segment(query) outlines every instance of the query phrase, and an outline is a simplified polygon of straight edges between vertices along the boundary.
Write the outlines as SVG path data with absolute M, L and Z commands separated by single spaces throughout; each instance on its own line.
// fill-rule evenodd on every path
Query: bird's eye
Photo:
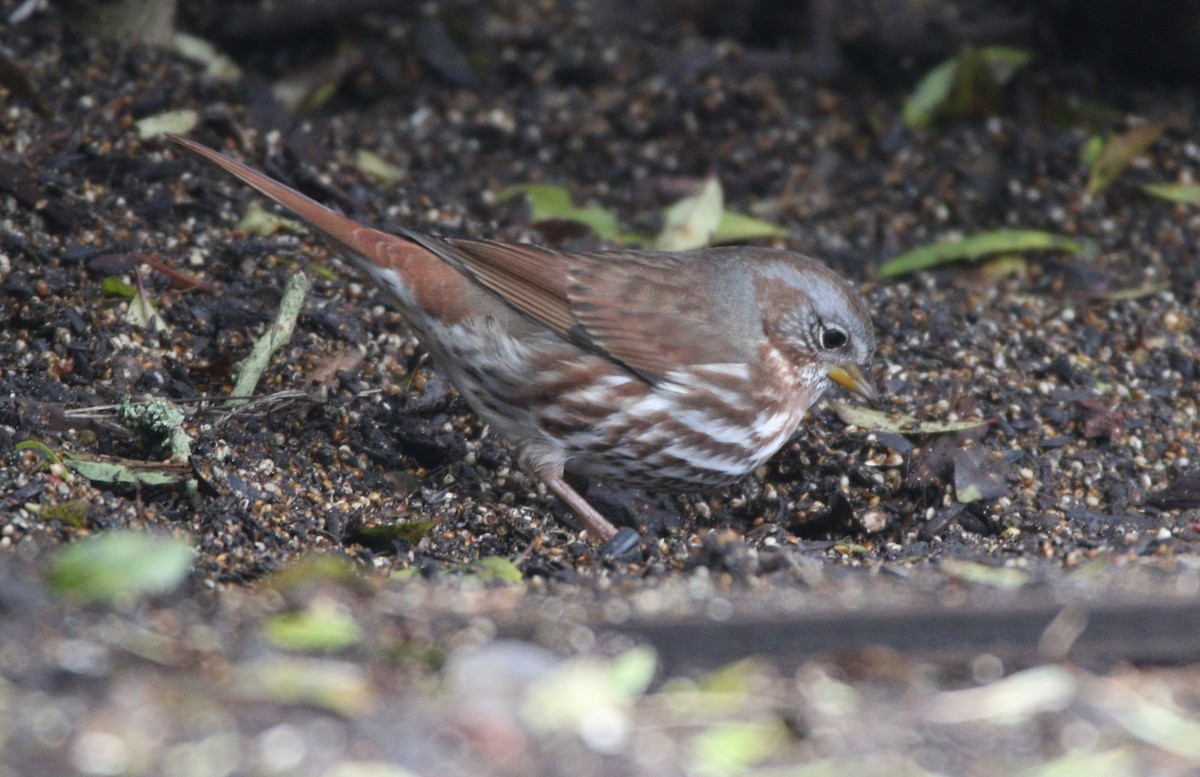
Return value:
M 820 334 L 820 344 L 823 349 L 828 350 L 833 350 L 841 348 L 847 344 L 849 339 L 845 331 L 837 327 L 832 326 L 822 327 Z

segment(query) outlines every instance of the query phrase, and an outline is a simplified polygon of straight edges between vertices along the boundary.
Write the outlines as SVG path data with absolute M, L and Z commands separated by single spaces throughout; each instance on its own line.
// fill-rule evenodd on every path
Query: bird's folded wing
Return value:
M 430 238 L 413 232 L 403 235 L 434 252 L 525 315 L 574 343 L 619 363 L 648 382 L 658 383 L 679 366 L 744 362 L 748 355 L 737 344 L 721 306 L 709 304 L 708 288 L 689 288 L 689 279 L 702 275 L 694 263 L 704 261 L 704 253 L 680 254 L 634 251 L 583 253 L 562 252 L 529 245 L 484 241 Z

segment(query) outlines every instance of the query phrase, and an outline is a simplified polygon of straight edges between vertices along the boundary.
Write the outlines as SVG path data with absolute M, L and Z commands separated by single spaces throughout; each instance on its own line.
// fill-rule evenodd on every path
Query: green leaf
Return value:
M 630 723 L 632 700 L 603 663 L 591 658 L 579 658 L 560 663 L 537 677 L 519 698 L 519 716 L 527 729 L 540 733 L 560 732 L 574 734 L 605 751 L 617 752 L 626 737 Z M 604 720 L 603 727 L 589 731 L 589 721 Z
M 169 45 L 175 52 L 188 61 L 204 66 L 204 74 L 205 78 L 232 84 L 241 79 L 242 73 L 234 61 L 222 53 L 212 44 L 204 40 L 176 30 Z
M 1154 197 L 1175 203 L 1196 206 L 1200 206 L 1200 183 L 1166 183 L 1164 184 L 1144 184 L 1139 187 L 1142 191 Z
M 1135 690 L 1121 687 L 1104 706 L 1104 712 L 1136 738 L 1161 750 L 1192 763 L 1200 762 L 1200 721 L 1196 720 L 1194 715 L 1183 714 L 1171 704 L 1161 704 L 1153 698 L 1148 698 Z
M 893 414 L 861 406 L 837 402 L 833 402 L 834 410 L 843 422 L 863 429 L 885 431 L 903 434 L 935 434 L 961 431 L 986 425 L 984 420 L 945 421 L 924 421 L 905 414 Z
M 191 109 L 182 109 L 149 116 L 134 122 L 140 139 L 145 140 L 156 137 L 165 133 L 186 134 L 192 130 L 199 121 L 199 114 Z
M 1139 156 L 1158 140 L 1166 130 L 1167 124 L 1163 122 L 1152 122 L 1133 128 L 1118 136 L 1109 139 L 1091 165 L 1088 191 L 1096 193 L 1109 185 Z
M 613 659 L 609 667 L 610 674 L 616 685 L 632 698 L 640 696 L 646 691 L 654 677 L 657 664 L 656 654 L 652 648 L 645 646 L 638 646 L 618 655 Z
M 337 271 L 330 267 L 321 265 L 310 268 L 311 272 L 318 277 L 326 281 L 335 281 L 340 277 Z
M 136 288 L 119 277 L 115 276 L 108 276 L 103 279 L 101 289 L 102 296 L 108 298 L 112 298 L 133 299 L 137 293 Z
M 416 520 L 404 522 L 372 526 L 362 526 L 354 528 L 349 534 L 352 541 L 360 543 L 370 548 L 391 549 L 395 542 L 402 541 L 415 545 L 437 525 L 437 521 L 429 520 Z
M 1031 61 L 1033 55 L 1029 50 L 1004 46 L 988 46 L 980 50 L 981 56 L 990 66 L 997 82 L 1001 85 L 1007 84 L 1014 77 L 1017 72 Z
M 914 90 L 905 101 L 902 111 L 902 117 L 907 127 L 916 128 L 930 126 L 949 96 L 959 60 L 955 57 L 943 62 L 928 72 L 918 83 Z
M 1004 229 L 971 236 L 958 240 L 928 245 L 910 251 L 885 263 L 879 268 L 883 277 L 893 277 L 959 260 L 974 261 L 986 256 L 1001 253 L 1023 253 L 1029 251 L 1057 251 L 1077 254 L 1083 247 L 1080 242 L 1065 236 L 1034 230 Z
M 691 742 L 689 758 L 691 766 L 687 773 L 708 777 L 723 777 L 743 774 L 749 769 L 778 750 L 788 740 L 788 732 L 783 722 L 776 717 L 770 716 L 757 721 L 728 723 L 711 727 L 698 734 Z
M 378 155 L 365 149 L 360 149 L 355 155 L 355 166 L 362 172 L 381 184 L 391 184 L 400 178 L 402 172 Z
M 743 242 L 749 240 L 773 237 L 782 237 L 787 235 L 787 231 L 779 226 L 748 216 L 727 210 L 722 213 L 720 222 L 710 242 L 715 245 L 720 245 Z
M 65 468 L 67 464 L 59 454 L 43 443 L 38 440 L 27 439 L 14 444 L 15 451 L 31 450 L 35 451 L 38 455 L 63 469 L 65 474 L 69 477 L 69 472 L 65 472 Z
M 249 235 L 264 237 L 268 237 L 280 231 L 285 231 L 294 233 L 303 232 L 303 227 L 296 221 L 271 212 L 266 209 L 256 201 L 251 201 L 244 215 L 237 225 L 237 229 Z
M 530 206 L 530 218 L 533 223 L 552 221 L 568 221 L 580 224 L 605 240 L 622 244 L 653 244 L 662 250 L 686 250 L 710 245 L 735 243 L 755 239 L 787 235 L 786 231 L 776 225 L 745 215 L 723 210 L 720 184 L 715 177 L 709 177 L 693 193 L 664 210 L 665 225 L 659 235 L 652 239 L 640 234 L 622 231 L 616 216 L 604 208 L 596 206 L 581 208 L 572 203 L 569 191 L 564 187 L 533 183 L 510 186 L 498 193 L 497 200 L 504 202 L 518 195 L 525 195 Z
M 263 635 L 273 644 L 283 649 L 297 651 L 338 651 L 360 642 L 363 637 L 362 629 L 350 614 L 338 608 L 337 603 L 327 599 L 318 599 L 305 610 L 275 615 L 263 623 Z
M 415 544 L 421 541 L 438 523 L 436 520 L 406 520 L 406 522 L 395 525 L 395 536 L 411 544 Z
M 989 684 L 956 690 L 941 691 L 928 701 L 922 713 L 930 720 L 943 724 L 958 724 L 975 722 L 1007 725 L 1031 719 L 1039 713 L 1063 710 L 1079 696 L 1079 682 L 1069 666 L 1050 664 L 1022 670 Z
M 169 328 L 159 313 L 156 307 L 145 293 L 141 292 L 129 301 L 124 316 L 126 322 L 135 327 L 148 329 L 157 333 L 169 331 Z
M 706 178 L 692 193 L 668 207 L 664 212 L 664 226 L 655 240 L 655 248 L 666 251 L 683 251 L 708 246 L 721 221 L 723 210 L 723 193 L 718 179 L 714 175 Z
M 929 126 L 940 114 L 964 115 L 995 110 L 998 88 L 1009 82 L 1017 72 L 1031 60 L 1032 54 L 1027 50 L 1002 46 L 991 46 L 980 49 L 965 47 L 960 54 L 939 64 L 922 77 L 902 108 L 902 117 L 907 127 L 916 128 Z
M 292 114 L 315 112 L 328 102 L 338 91 L 348 76 L 363 65 L 361 55 L 343 39 L 338 51 L 331 56 L 313 61 L 303 68 L 290 70 L 288 74 L 274 83 L 271 88 L 276 98 Z
M 1084 143 L 1080 151 L 1080 157 L 1085 167 L 1091 169 L 1096 162 L 1103 150 L 1105 145 L 1104 138 L 1099 135 L 1091 135 Z
M 696 681 L 697 687 L 705 693 L 728 695 L 742 695 L 748 693 L 762 676 L 763 669 L 760 663 L 752 659 L 744 659 L 727 664 L 700 676 Z
M 111 484 L 138 484 L 152 486 L 168 485 L 180 482 L 186 475 L 186 466 L 176 464 L 158 465 L 148 462 L 142 467 L 119 461 L 110 461 L 67 457 L 62 460 L 65 465 L 90 481 Z
M 78 528 L 85 527 L 90 509 L 90 502 L 82 498 L 69 500 L 55 504 L 42 506 L 39 517 L 47 521 L 57 521 Z
M 520 582 L 523 578 L 523 574 L 517 566 L 507 559 L 499 556 L 492 555 L 483 557 L 469 565 L 468 570 L 473 576 L 485 582 L 499 582 L 508 584 Z
M 584 225 L 601 237 L 613 241 L 622 242 L 622 235 L 617 217 L 603 208 L 596 206 L 580 208 L 572 204 L 570 194 L 566 188 L 552 185 L 528 183 L 510 186 L 501 191 L 497 196 L 498 201 L 504 202 L 518 195 L 525 195 L 530 208 L 530 218 L 533 223 L 554 220 L 574 221 Z
M 953 117 L 969 117 L 993 114 L 998 110 L 1000 101 L 1000 85 L 993 71 L 981 51 L 971 46 L 964 46 L 958 58 L 958 63 L 948 98 L 940 111 L 942 115 Z
M 192 565 L 194 554 L 189 544 L 177 538 L 155 536 L 140 532 L 113 530 L 65 547 L 55 553 L 50 562 L 46 580 L 51 588 L 64 597 L 87 602 L 110 601 L 123 596 L 153 595 L 173 591 L 185 578 Z
M 1112 301 L 1126 301 L 1142 299 L 1166 290 L 1171 287 L 1170 282 L 1150 282 L 1131 287 L 1116 289 L 1109 291 L 1098 291 L 1088 295 L 1094 298 Z

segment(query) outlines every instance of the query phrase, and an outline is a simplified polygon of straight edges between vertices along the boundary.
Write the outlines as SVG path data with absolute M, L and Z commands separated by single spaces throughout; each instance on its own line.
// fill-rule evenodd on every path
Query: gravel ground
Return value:
M 316 41 L 244 53 L 245 79 L 225 84 L 178 55 L 67 37 L 53 9 L 7 29 L 4 54 L 24 75 L 4 74 L 0 146 L 0 654 L 0 774 L 319 774 L 381 761 L 422 774 L 772 774 L 824 773 L 998 774 L 1056 768 L 1090 774 L 1200 773 L 1200 500 L 1197 496 L 1197 210 L 1149 198 L 1132 184 L 1196 178 L 1196 96 L 1037 66 L 1011 89 L 999 117 L 909 132 L 899 119 L 902 94 L 852 73 L 818 84 L 790 58 L 672 27 L 654 33 L 609 24 L 589 7 L 501 5 L 468 13 L 474 33 L 456 32 L 479 84 L 414 45 L 422 26 L 381 14 L 350 39 L 345 78 L 332 100 L 301 120 L 285 114 L 265 84 L 327 54 Z M 435 371 L 402 320 L 338 258 L 304 231 L 253 236 L 236 226 L 256 196 L 138 133 L 138 120 L 188 107 L 200 116 L 192 134 L 366 221 L 447 233 L 600 248 L 598 239 L 558 224 L 535 229 L 523 204 L 496 197 L 509 184 L 547 181 L 616 212 L 627 228 L 653 232 L 660 210 L 715 168 L 729 206 L 784 226 L 782 245 L 823 258 L 863 284 L 881 336 L 873 371 L 884 395 L 879 409 L 936 421 L 985 420 L 966 432 L 905 435 L 848 425 L 830 395 L 793 442 L 751 479 L 720 493 L 671 498 L 595 484 L 588 497 L 607 515 L 638 527 L 649 541 L 630 561 L 604 562 Z M 195 544 L 195 568 L 183 590 L 155 599 L 86 606 L 56 601 L 39 576 L 55 548 L 116 527 L 175 534 Z M 133 430 L 119 403 L 159 397 L 184 410 L 197 486 L 102 484 L 70 478 L 18 442 L 33 440 L 63 455 L 165 463 L 167 442 Z M 1114 105 L 1113 131 L 1164 118 L 1168 130 L 1112 187 L 1092 195 L 1080 154 L 1089 133 L 1042 119 L 1037 107 L 1051 94 Z M 881 280 L 879 264 L 916 245 L 1003 227 L 1051 230 L 1085 242 L 1081 255 L 1038 255 Z M 230 413 L 234 367 L 268 329 L 288 278 L 301 269 L 314 281 L 292 341 L 274 358 L 252 405 Z M 350 644 L 307 646 L 272 637 L 269 623 L 298 612 L 355 624 Z M 114 276 L 145 289 L 164 326 L 137 322 L 104 280 Z M 403 173 L 391 183 L 371 179 L 354 162 L 367 149 Z

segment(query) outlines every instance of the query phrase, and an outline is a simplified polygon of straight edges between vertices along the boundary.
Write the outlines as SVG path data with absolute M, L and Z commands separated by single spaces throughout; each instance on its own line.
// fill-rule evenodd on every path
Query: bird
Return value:
M 642 541 L 631 527 L 616 528 L 571 483 L 590 478 L 661 492 L 680 493 L 713 490 L 732 484 L 763 464 L 796 434 L 807 412 L 833 382 L 872 401 L 879 396 L 867 369 L 877 341 L 868 306 L 850 282 L 816 259 L 786 249 L 740 246 L 673 252 L 635 249 L 577 252 L 495 240 L 432 236 L 402 227 L 390 233 L 357 222 L 258 171 L 184 136 L 167 134 L 168 141 L 229 174 L 302 219 L 371 280 L 403 316 L 430 355 L 475 413 L 515 447 L 520 464 L 573 512 L 581 526 L 608 551 L 619 554 Z

